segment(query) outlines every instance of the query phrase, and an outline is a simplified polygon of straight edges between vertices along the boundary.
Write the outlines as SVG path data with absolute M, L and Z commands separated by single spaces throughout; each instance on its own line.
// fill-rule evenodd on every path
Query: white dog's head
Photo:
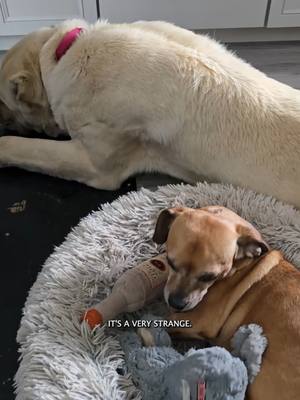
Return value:
M 55 122 L 49 105 L 47 95 L 41 77 L 40 64 L 39 59 L 41 48 L 53 34 L 56 28 L 45 28 L 28 35 L 7 52 L 0 67 L 0 123 L 4 129 L 7 128 L 12 129 L 17 132 L 23 133 L 26 129 L 45 133 L 51 136 L 57 136 L 59 130 Z

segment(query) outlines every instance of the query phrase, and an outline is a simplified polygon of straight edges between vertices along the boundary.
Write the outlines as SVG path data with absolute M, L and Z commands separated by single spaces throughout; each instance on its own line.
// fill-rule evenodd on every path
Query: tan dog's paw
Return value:
M 151 334 L 151 330 L 146 328 L 138 328 L 137 331 L 138 336 L 141 338 L 144 347 L 150 347 L 155 346 L 155 340 L 152 333 Z

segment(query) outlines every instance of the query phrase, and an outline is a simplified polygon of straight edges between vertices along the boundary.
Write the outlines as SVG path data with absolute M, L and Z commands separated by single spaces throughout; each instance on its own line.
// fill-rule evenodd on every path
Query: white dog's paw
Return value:
M 4 167 L 9 165 L 9 156 L 11 145 L 12 147 L 12 142 L 11 137 L 7 136 L 3 136 L 1 137 L 0 138 L 0 167 Z

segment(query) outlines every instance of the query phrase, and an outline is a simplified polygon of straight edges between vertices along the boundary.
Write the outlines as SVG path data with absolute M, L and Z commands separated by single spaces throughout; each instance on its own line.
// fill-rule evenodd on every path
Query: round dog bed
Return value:
M 102 327 L 90 332 L 84 325 L 80 325 L 79 318 L 87 306 L 107 295 L 117 277 L 125 270 L 164 250 L 152 242 L 153 230 L 157 215 L 161 209 L 172 206 L 183 205 L 191 207 L 200 207 L 213 204 L 227 206 L 256 225 L 268 243 L 274 248 L 281 249 L 289 260 L 300 268 L 300 213 L 292 207 L 281 203 L 270 197 L 256 194 L 250 191 L 226 185 L 201 183 L 195 186 L 188 185 L 164 186 L 154 192 L 143 190 L 125 196 L 84 218 L 47 260 L 29 294 L 17 338 L 20 345 L 21 361 L 15 380 L 17 400 L 60 400 L 64 399 L 81 400 L 101 400 L 139 399 L 140 395 L 128 376 L 118 375 L 118 369 L 124 362 L 119 344 L 115 337 L 108 335 Z

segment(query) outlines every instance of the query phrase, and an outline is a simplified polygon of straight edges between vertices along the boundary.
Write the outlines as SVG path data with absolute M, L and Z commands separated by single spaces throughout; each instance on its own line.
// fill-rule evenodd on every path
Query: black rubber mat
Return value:
M 12 387 L 13 377 L 17 368 L 17 347 L 15 339 L 21 316 L 22 308 L 26 299 L 28 291 L 34 282 L 42 265 L 55 246 L 60 244 L 73 226 L 77 224 L 81 218 L 93 210 L 97 210 L 104 202 L 110 202 L 119 196 L 135 189 L 135 180 L 131 179 L 124 184 L 120 190 L 112 192 L 93 189 L 75 182 L 71 182 L 13 168 L 0 169 L 0 251 L 1 263 L 0 296 L 1 327 L 0 332 L 0 400 L 9 400 L 14 398 Z

